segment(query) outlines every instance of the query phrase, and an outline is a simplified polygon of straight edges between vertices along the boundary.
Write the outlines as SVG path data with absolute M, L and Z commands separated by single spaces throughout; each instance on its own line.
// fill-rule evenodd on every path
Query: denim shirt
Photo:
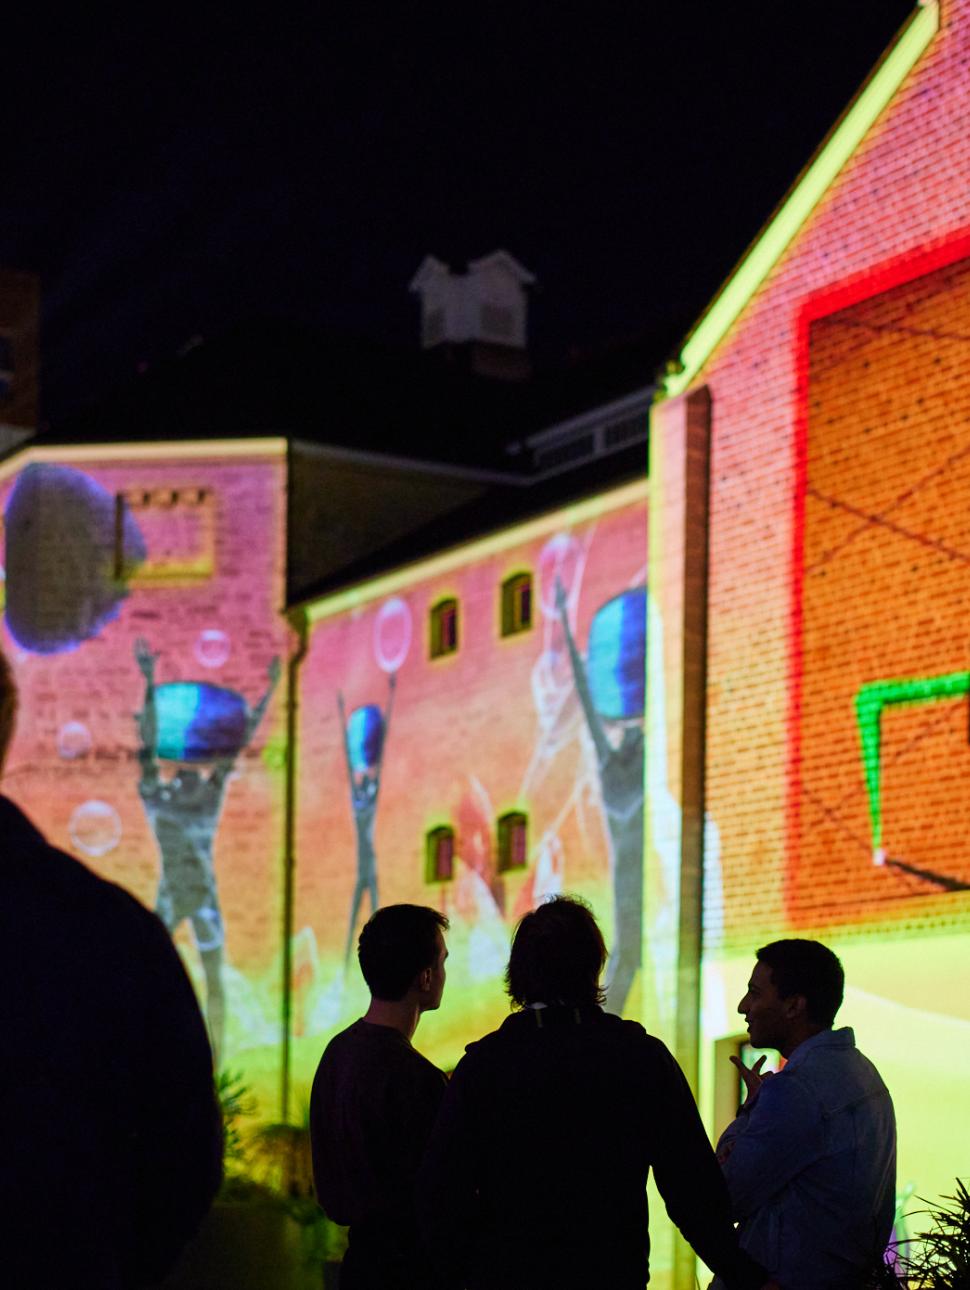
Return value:
M 881 1254 L 890 1238 L 895 1206 L 896 1131 L 892 1100 L 875 1066 L 857 1050 L 852 1029 L 825 1030 L 797 1046 L 785 1067 L 763 1084 L 750 1110 L 742 1110 L 720 1139 L 718 1148 L 743 1249 L 770 1271 L 786 1290 L 838 1290 L 859 1284 L 859 1274 Z

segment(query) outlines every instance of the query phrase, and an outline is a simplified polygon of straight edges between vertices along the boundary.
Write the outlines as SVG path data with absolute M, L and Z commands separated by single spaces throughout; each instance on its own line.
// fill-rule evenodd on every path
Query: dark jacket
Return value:
M 552 1007 L 515 1013 L 498 1030 L 468 1048 L 449 1085 L 417 1183 L 418 1216 L 429 1248 L 450 1280 L 474 1290 L 569 1290 L 573 1287 L 608 1286 L 612 1290 L 641 1290 L 648 1278 L 649 1243 L 646 1186 L 650 1166 L 671 1217 L 701 1257 L 733 1287 L 758 1287 L 765 1279 L 760 1268 L 740 1252 L 730 1218 L 728 1192 L 685 1079 L 667 1049 L 638 1025 L 594 1008 Z
M 2 1280 L 7 1286 L 73 1286 L 115 1290 L 153 1283 L 170 1267 L 207 1209 L 220 1181 L 222 1139 L 207 1037 L 192 988 L 169 937 L 159 920 L 120 888 L 97 877 L 70 856 L 51 847 L 14 804 L 0 796 L 0 1113 L 3 1117 L 0 1157 L 0 1213 L 5 1234 L 0 1245 Z

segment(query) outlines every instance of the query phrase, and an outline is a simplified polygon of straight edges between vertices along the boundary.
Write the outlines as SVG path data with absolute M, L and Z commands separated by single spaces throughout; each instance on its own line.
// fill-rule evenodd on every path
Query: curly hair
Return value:
M 603 1003 L 606 995 L 599 982 L 607 956 L 604 940 L 589 903 L 576 896 L 562 895 L 554 897 L 523 917 L 516 927 L 505 977 L 506 989 L 513 1003 L 522 1008 L 536 1002 L 567 1004 L 571 1006 Z

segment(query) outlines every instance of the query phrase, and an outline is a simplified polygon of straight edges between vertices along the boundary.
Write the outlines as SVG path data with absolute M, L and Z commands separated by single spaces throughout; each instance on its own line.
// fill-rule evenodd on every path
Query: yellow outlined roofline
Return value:
M 892 99 L 937 32 L 940 24 L 939 0 L 922 0 L 918 9 L 908 21 L 789 192 L 688 335 L 680 351 L 678 368 L 664 377 L 658 398 L 672 398 L 686 391 L 771 272 L 838 175 Z

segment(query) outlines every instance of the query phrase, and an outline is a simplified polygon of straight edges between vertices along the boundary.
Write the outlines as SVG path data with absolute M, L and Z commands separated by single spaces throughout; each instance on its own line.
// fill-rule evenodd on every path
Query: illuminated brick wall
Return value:
M 970 2 L 952 0 L 941 7 L 941 28 L 690 385 L 711 395 L 711 451 L 706 788 L 710 833 L 717 839 L 720 880 L 705 908 L 701 1091 L 710 1114 L 733 1070 L 715 1065 L 714 1041 L 737 1035 L 744 1025 L 735 1013 L 757 946 L 779 935 L 818 935 L 836 948 L 847 967 L 847 996 L 841 1016 L 882 1070 L 896 1102 L 900 1128 L 900 1182 L 923 1196 L 946 1193 L 966 1166 L 970 1132 L 964 1086 L 970 1055 L 970 1003 L 964 985 L 970 936 L 965 794 L 968 766 L 967 633 L 970 479 L 964 459 L 970 398 L 970 330 L 967 325 L 970 239 Z M 676 398 L 655 419 L 655 438 L 676 422 Z M 658 473 L 652 513 L 665 501 Z
M 970 4 L 955 1 L 945 6 L 941 31 L 697 380 L 712 396 L 711 539 L 707 803 L 720 832 L 726 896 L 722 922 L 728 943 L 744 942 L 787 924 L 795 898 L 789 859 L 796 848 L 792 784 L 797 769 L 799 709 L 795 674 L 801 644 L 799 592 L 793 574 L 798 542 L 797 452 L 807 401 L 824 397 L 806 387 L 809 319 L 839 307 L 833 293 L 879 294 L 880 282 L 921 271 L 916 259 L 930 248 L 958 241 L 970 226 L 970 97 L 965 93 L 970 66 Z M 920 350 L 898 337 L 891 360 L 883 360 L 880 384 L 909 386 Z M 910 422 L 911 432 L 901 431 L 902 452 L 884 467 L 898 479 L 920 471 L 919 450 L 906 462 L 905 446 L 920 435 Z M 814 918 L 820 925 L 842 918 L 837 898 L 829 907 L 816 896 Z M 922 376 L 932 386 L 951 385 L 953 373 L 927 367 Z M 857 643 L 880 635 L 880 617 L 873 616 Z M 854 470 L 846 442 L 841 470 Z M 857 749 L 842 755 L 856 765 Z
M 800 564 L 802 642 L 797 675 L 800 688 L 799 773 L 792 793 L 793 840 L 786 898 L 792 920 L 809 926 L 827 920 L 925 925 L 965 923 L 970 909 L 966 784 L 970 767 L 970 641 L 967 634 L 970 583 L 970 447 L 965 438 L 970 411 L 970 259 L 942 267 L 810 323 L 802 550 Z
M 54 842 L 155 908 L 161 875 L 160 836 L 172 848 L 174 797 L 167 785 L 178 765 L 207 774 L 216 763 L 200 746 L 175 749 L 185 760 L 158 759 L 159 791 L 167 794 L 153 831 L 142 797 L 141 732 L 135 716 L 144 706 L 146 684 L 135 655 L 139 638 L 153 655 L 158 691 L 177 681 L 218 688 L 252 709 L 267 689 L 269 665 L 288 653 L 288 631 L 280 611 L 284 581 L 285 444 L 276 442 L 25 451 L 4 463 L 0 494 L 5 520 L 5 604 L 3 646 L 14 666 L 20 693 L 18 728 L 4 777 L 4 789 Z M 205 900 L 192 898 L 193 862 L 171 852 L 175 941 L 211 1014 L 204 949 L 225 993 L 219 1063 L 243 1070 L 269 1112 L 276 1114 L 280 1060 L 283 794 L 286 666 L 260 723 L 234 763 L 223 793 L 209 818 L 213 881 Z M 193 738 L 207 737 L 196 714 Z
M 613 1008 L 637 1016 L 641 1007 L 640 920 L 635 908 L 642 865 L 642 769 L 647 485 L 643 482 L 517 527 L 309 608 L 312 625 L 299 683 L 297 868 L 293 952 L 294 1078 L 298 1106 L 329 1035 L 358 1015 L 366 1000 L 355 957 L 356 936 L 371 907 L 367 884 L 352 919 L 355 884 L 370 862 L 361 834 L 370 830 L 379 903 L 406 901 L 436 905 L 452 921 L 446 1004 L 422 1023 L 419 1047 L 444 1066 L 454 1065 L 465 1043 L 499 1024 L 509 1009 L 502 982 L 512 925 L 544 894 L 575 890 L 592 900 L 609 943 L 626 954 L 613 983 Z M 390 705 L 394 677 L 393 703 L 382 751 L 373 741 L 369 762 L 380 760 L 376 804 L 367 825 L 373 782 L 354 770 L 359 796 L 354 810 L 342 731 L 347 728 L 356 762 L 355 730 L 376 729 Z M 622 811 L 608 818 L 603 797 L 617 790 L 603 766 L 626 737 L 635 754 Z M 590 686 L 604 743 L 598 752 L 579 697 L 563 626 L 564 612 Z M 441 827 L 454 830 L 452 877 L 428 882 L 426 837 Z M 457 650 L 435 656 L 434 608 L 451 599 L 457 603 Z M 531 576 L 531 627 L 503 635 L 523 606 L 503 605 L 502 591 L 523 575 Z M 511 851 L 503 873 L 503 816 L 525 816 L 524 852 Z M 614 876 L 618 869 L 635 884 L 618 905 Z M 620 904 L 637 926 L 618 928 Z M 566 600 L 557 608 L 557 578 Z

